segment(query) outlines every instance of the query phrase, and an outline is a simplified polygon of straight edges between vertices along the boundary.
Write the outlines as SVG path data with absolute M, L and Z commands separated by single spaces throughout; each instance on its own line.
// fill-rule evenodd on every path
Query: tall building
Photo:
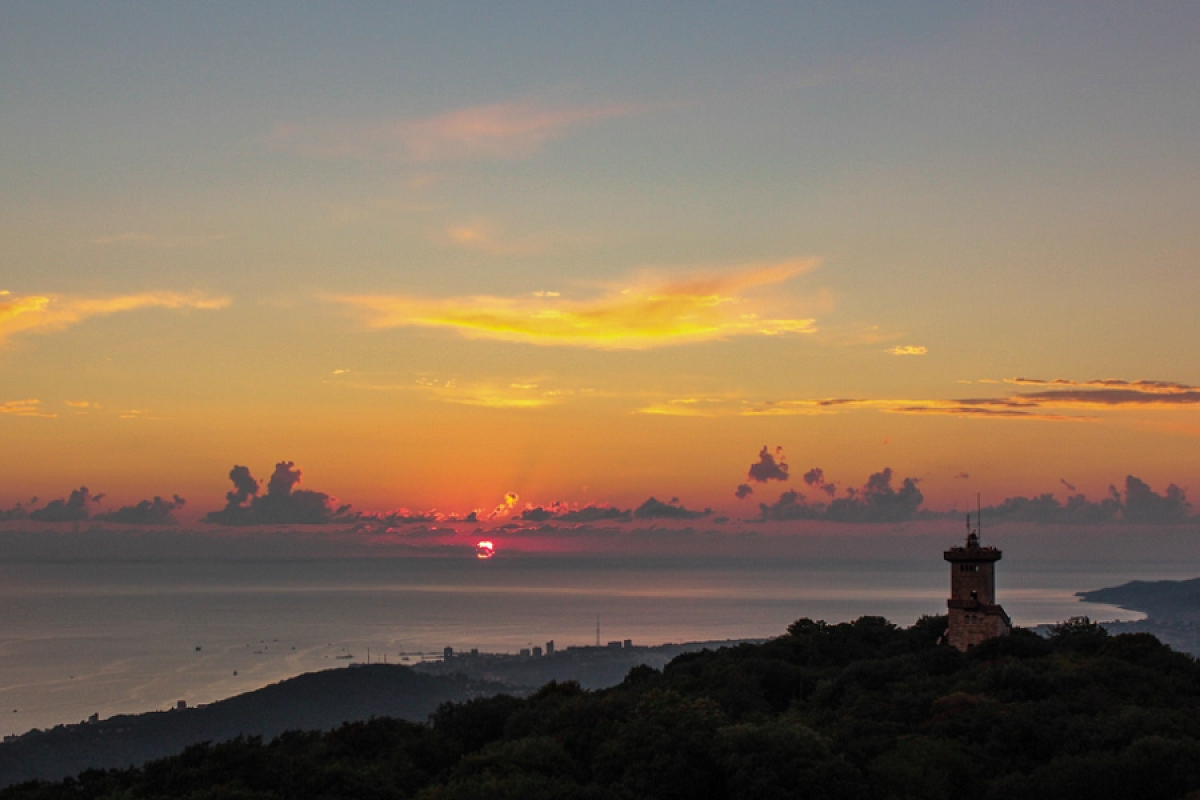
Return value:
M 951 595 L 947 602 L 949 621 L 947 640 L 950 645 L 963 652 L 975 645 L 992 638 L 1007 635 L 1011 632 L 1011 620 L 1001 606 L 995 602 L 995 563 L 1003 557 L 1001 551 L 993 547 L 981 547 L 978 528 L 972 531 L 968 514 L 966 545 L 953 547 L 944 552 L 944 559 L 951 563 Z

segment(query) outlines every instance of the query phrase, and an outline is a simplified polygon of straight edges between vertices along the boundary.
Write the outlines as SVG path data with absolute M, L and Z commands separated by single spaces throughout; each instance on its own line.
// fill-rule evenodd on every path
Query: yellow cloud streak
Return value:
M 450 327 L 466 336 L 536 344 L 612 349 L 642 349 L 745 335 L 775 335 L 787 333 L 810 333 L 815 331 L 815 319 L 759 317 L 761 303 L 742 295 L 748 290 L 783 282 L 816 266 L 816 260 L 796 261 L 751 267 L 732 273 L 634 286 L 616 290 L 590 301 L 571 301 L 559 297 L 507 298 L 484 296 L 433 298 L 406 296 L 340 296 L 333 299 L 362 312 L 369 327 L 379 329 L 407 326 Z
M 0 402 L 0 414 L 10 414 L 16 416 L 32 417 L 55 418 L 57 414 L 47 412 L 41 409 L 39 399 L 28 399 L 23 400 Z
M 413 384 L 391 384 L 347 383 L 347 388 L 376 391 L 411 391 L 425 393 L 440 402 L 498 409 L 535 409 L 561 404 L 568 396 L 576 394 L 573 390 L 539 390 L 539 384 L 521 383 L 498 384 L 494 383 L 473 383 L 463 384 L 456 380 L 441 381 L 428 378 L 420 378 Z
M 229 298 L 210 297 L 196 293 L 151 292 L 95 298 L 58 295 L 38 295 L 14 296 L 7 292 L 0 292 L 0 344 L 17 333 L 43 333 L 63 330 L 88 318 L 147 308 L 186 309 L 218 309 L 229 306 Z
M 448 403 L 502 409 L 530 409 L 556 405 L 563 401 L 564 392 L 555 391 L 534 392 L 518 387 L 503 387 L 484 385 L 456 386 L 449 387 L 429 386 L 423 387 L 442 401 Z
M 885 350 L 886 353 L 896 356 L 922 356 L 928 354 L 928 349 L 923 346 L 904 345 L 906 346 L 896 346 Z
M 816 400 L 794 400 L 751 402 L 743 400 L 736 406 L 731 401 L 724 404 L 700 408 L 690 405 L 680 405 L 678 400 L 655 404 L 636 410 L 642 414 L 690 417 L 775 416 L 805 416 L 835 414 L 850 410 L 866 409 L 880 412 L 915 415 L 928 414 L 983 419 L 996 419 L 1038 421 L 1097 421 L 1098 417 L 1090 416 L 1049 414 L 1037 412 L 1036 406 L 1022 406 L 1014 408 L 972 405 L 963 401 L 848 398 L 827 398 Z

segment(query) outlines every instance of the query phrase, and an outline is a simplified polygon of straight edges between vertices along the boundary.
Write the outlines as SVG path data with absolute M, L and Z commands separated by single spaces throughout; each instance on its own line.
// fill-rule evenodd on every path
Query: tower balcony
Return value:
M 1002 552 L 994 547 L 972 547 L 954 546 L 944 552 L 944 560 L 951 562 L 995 562 L 1002 559 Z

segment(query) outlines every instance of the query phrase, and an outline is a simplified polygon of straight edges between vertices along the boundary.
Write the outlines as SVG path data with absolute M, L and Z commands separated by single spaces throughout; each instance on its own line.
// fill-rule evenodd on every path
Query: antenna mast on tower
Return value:
M 981 515 L 981 495 L 977 491 L 977 511 L 976 530 L 977 536 L 981 535 L 982 524 Z

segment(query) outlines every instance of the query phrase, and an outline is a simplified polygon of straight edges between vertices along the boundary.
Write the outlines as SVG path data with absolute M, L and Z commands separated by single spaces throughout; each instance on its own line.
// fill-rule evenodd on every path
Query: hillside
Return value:
M 801 619 L 771 642 L 681 655 L 661 671 L 636 667 L 618 687 L 590 692 L 573 683 L 551 683 L 524 700 L 502 695 L 441 707 L 427 725 L 382 719 L 351 724 L 324 734 L 289 733 L 274 740 L 245 739 L 214 746 L 197 746 L 139 769 L 88 773 L 65 783 L 19 786 L 0 792 L 0 800 L 50 800 L 54 798 L 418 798 L 424 800 L 482 798 L 771 800 L 775 798 L 948 800 L 962 798 L 1045 800 L 1173 800 L 1200 797 L 1200 665 L 1144 634 L 1113 636 L 1083 619 L 1057 626 L 1048 640 L 1021 629 L 963 654 L 938 644 L 946 618 L 926 618 L 906 630 L 867 616 L 838 626 Z
M 1079 597 L 1088 602 L 1107 603 L 1128 609 L 1146 612 L 1149 616 L 1166 619 L 1200 618 L 1200 577 L 1188 580 L 1176 581 L 1132 581 L 1118 586 L 1076 593 Z
M 289 730 L 328 730 L 345 722 L 383 716 L 423 722 L 442 702 L 466 700 L 481 693 L 494 694 L 499 687 L 459 677 L 438 677 L 418 674 L 404 666 L 373 665 L 309 673 L 203 707 L 133 715 L 122 715 L 92 723 L 57 727 L 50 730 L 30 733 L 0 745 L 0 787 L 35 778 L 58 779 L 90 767 L 123 767 L 180 752 L 187 746 L 206 741 L 224 741 L 244 734 L 271 738 Z
M 1105 627 L 1112 633 L 1150 633 L 1174 649 L 1200 656 L 1200 577 L 1188 580 L 1134 581 L 1118 586 L 1076 593 L 1085 602 L 1103 603 L 1145 613 L 1146 619 L 1126 622 L 1105 622 Z

